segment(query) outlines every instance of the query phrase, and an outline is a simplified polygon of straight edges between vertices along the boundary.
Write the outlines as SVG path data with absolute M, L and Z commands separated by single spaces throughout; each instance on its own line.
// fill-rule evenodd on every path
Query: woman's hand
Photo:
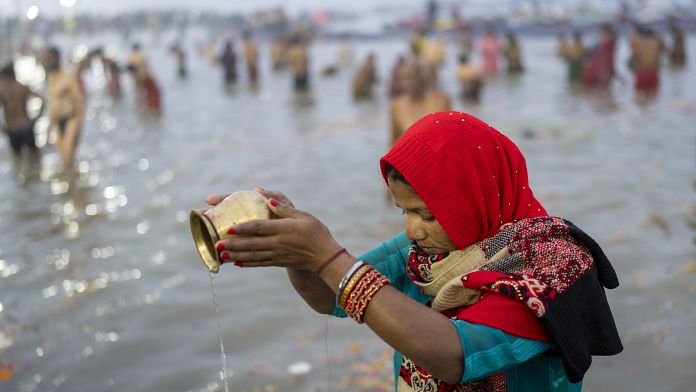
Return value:
M 265 191 L 258 189 L 265 196 L 270 197 L 268 201 L 268 208 L 279 218 L 268 220 L 259 220 L 243 223 L 230 228 L 234 235 L 231 239 L 219 241 L 216 245 L 223 261 L 228 262 L 234 261 L 236 265 L 247 267 L 261 267 L 274 266 L 315 271 L 321 262 L 327 259 L 342 248 L 335 240 L 326 226 L 311 214 L 295 209 L 289 199 L 281 193 Z M 227 196 L 212 196 L 205 199 L 209 204 L 216 205 Z
M 288 205 L 294 208 L 294 205 L 287 196 L 280 192 L 273 191 L 269 191 L 259 187 L 255 187 L 253 190 L 261 194 L 268 199 L 274 198 L 282 204 Z M 205 202 L 212 206 L 216 206 L 230 194 L 222 194 L 220 195 L 213 195 L 206 197 Z

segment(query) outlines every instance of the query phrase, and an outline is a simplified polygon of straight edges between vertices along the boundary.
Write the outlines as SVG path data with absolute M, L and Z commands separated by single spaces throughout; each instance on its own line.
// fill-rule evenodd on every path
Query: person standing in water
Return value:
M 418 119 L 429 113 L 450 109 L 450 101 L 448 96 L 442 91 L 433 89 L 429 90 L 426 88 L 427 84 L 426 76 L 422 66 L 415 62 L 405 65 L 403 77 L 404 94 L 393 100 L 390 106 L 390 116 L 391 130 L 389 146 L 393 146 L 403 133 L 407 129 Z
M 480 97 L 480 93 L 483 85 L 481 72 L 469 62 L 468 57 L 462 54 L 459 59 L 459 64 L 457 70 L 457 78 L 461 85 L 461 98 L 473 102 L 478 102 Z
M 120 98 L 121 93 L 120 76 L 120 70 L 118 65 L 114 59 L 104 54 L 103 50 L 100 48 L 95 50 L 94 54 L 102 63 L 105 69 L 107 76 L 107 83 L 106 88 L 108 93 L 111 97 L 116 99 Z
M 358 100 L 373 97 L 373 88 L 377 81 L 375 58 L 374 54 L 370 52 L 365 62 L 359 69 L 354 78 L 353 83 L 353 99 Z
M 128 59 L 128 68 L 132 73 L 134 77 L 136 88 L 136 92 L 138 100 L 144 99 L 146 108 L 152 112 L 159 115 L 161 112 L 161 99 L 160 90 L 149 70 L 146 57 L 142 51 L 140 45 L 136 43 L 133 45 L 133 49 Z
M 493 29 L 489 27 L 481 41 L 480 47 L 483 64 L 483 72 L 487 75 L 495 75 L 498 71 L 498 54 L 500 50 L 498 39 Z
M 85 109 L 85 99 L 76 77 L 61 70 L 60 65 L 60 53 L 57 48 L 52 47 L 44 51 L 42 60 L 47 76 L 47 88 L 50 105 L 49 116 L 49 129 L 56 129 L 56 148 L 61 157 L 65 169 L 72 170 L 77 146 L 81 132 Z
M 674 22 L 670 26 L 670 31 L 672 44 L 669 50 L 669 56 L 670 62 L 673 67 L 683 67 L 686 63 L 686 59 L 685 38 L 684 33 Z
M 283 70 L 287 68 L 287 50 L 285 37 L 281 36 L 277 36 L 271 43 L 270 48 L 270 57 L 272 66 L 272 70 L 277 72 Z
M 653 92 L 657 89 L 659 82 L 659 65 L 660 55 L 663 49 L 663 43 L 653 30 L 643 26 L 637 26 L 637 27 L 629 42 L 631 50 L 631 63 L 635 78 L 634 86 L 637 91 L 642 92 Z
M 583 65 L 582 76 L 582 81 L 583 85 L 587 86 L 608 87 L 615 75 L 614 60 L 615 46 L 616 41 L 614 32 L 612 28 L 608 23 L 601 26 L 601 43 L 591 52 Z
M 403 85 L 403 74 L 405 67 L 407 64 L 405 57 L 403 55 L 399 55 L 395 64 L 392 69 L 389 90 L 389 97 L 393 99 L 399 96 L 404 92 Z
M 508 74 L 515 74 L 523 72 L 522 57 L 522 52 L 520 47 L 518 41 L 516 34 L 512 32 L 508 32 L 506 36 L 507 41 L 505 46 L 503 50 L 507 63 L 507 70 Z
M 309 59 L 308 46 L 301 34 L 297 33 L 290 39 L 288 53 L 288 64 L 293 74 L 293 87 L 296 92 L 303 92 L 309 90 L 310 85 L 309 68 Z
M 180 43 L 175 43 L 171 48 L 171 52 L 174 56 L 176 60 L 177 64 L 177 74 L 180 79 L 187 79 L 186 54 L 182 47 Z
M 237 61 L 235 52 L 232 41 L 227 41 L 225 44 L 222 55 L 220 58 L 220 62 L 224 70 L 224 80 L 226 87 L 236 84 L 237 78 Z
M 583 43 L 581 33 L 577 31 L 574 33 L 572 42 L 565 42 L 559 46 L 558 55 L 566 61 L 568 69 L 568 79 L 570 83 L 578 83 L 581 81 L 583 62 L 586 55 L 586 49 Z
M 9 63 L 0 70 L 0 106 L 2 106 L 4 113 L 5 124 L 2 128 L 4 133 L 8 136 L 13 155 L 18 158 L 25 148 L 33 158 L 37 158 L 40 153 L 35 143 L 34 128 L 34 123 L 43 110 L 44 104 L 43 99 L 28 87 L 20 83 L 16 79 L 13 64 Z M 37 97 L 41 99 L 41 107 L 36 118 L 31 119 L 27 112 L 27 101 L 33 97 Z
M 244 39 L 243 41 L 247 74 L 248 79 L 250 84 L 255 85 L 258 83 L 258 48 L 250 32 L 246 32 L 244 35 Z
M 127 62 L 128 70 L 132 73 L 136 87 L 137 93 L 140 94 L 144 87 L 145 80 L 149 72 L 148 67 L 147 60 L 141 48 L 140 44 L 136 43 L 132 46 L 132 50 L 128 57 Z

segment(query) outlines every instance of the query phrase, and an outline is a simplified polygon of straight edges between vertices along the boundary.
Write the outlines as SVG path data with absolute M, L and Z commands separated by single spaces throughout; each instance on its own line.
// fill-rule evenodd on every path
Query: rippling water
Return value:
M 212 305 L 209 276 L 195 252 L 187 225 L 188 210 L 202 207 L 204 195 L 261 186 L 286 192 L 299 208 L 313 212 L 330 226 L 335 236 L 355 254 L 368 249 L 399 231 L 403 220 L 396 208 L 386 205 L 377 160 L 387 147 L 387 72 L 396 54 L 407 51 L 405 42 L 381 41 L 353 44 L 359 60 L 370 50 L 377 52 L 382 81 L 378 99 L 356 105 L 350 100 L 348 72 L 329 78 L 313 78 L 313 103 L 292 96 L 288 75 L 263 72 L 259 89 L 250 89 L 244 81 L 232 92 L 223 91 L 220 70 L 189 52 L 190 79 L 176 80 L 174 62 L 167 52 L 167 34 L 158 46 L 145 38 L 152 64 L 163 87 L 165 114 L 160 120 L 135 111 L 128 79 L 124 100 L 115 103 L 105 96 L 93 74 L 87 76 L 89 107 L 78 156 L 79 172 L 75 179 L 54 172 L 59 160 L 52 147 L 45 149 L 41 165 L 12 164 L 6 140 L 0 141 L 0 327 L 0 369 L 9 380 L 0 382 L 2 391 L 159 391 L 220 390 L 220 358 L 215 309 Z M 659 97 L 649 104 L 636 103 L 630 83 L 616 83 L 609 93 L 575 91 L 564 83 L 565 66 L 554 57 L 554 38 L 526 38 L 523 42 L 528 72 L 520 78 L 501 77 L 486 84 L 481 105 L 467 106 L 455 100 L 455 108 L 478 115 L 509 135 L 527 156 L 533 189 L 550 212 L 572 220 L 602 243 L 618 271 L 623 285 L 608 294 L 627 350 L 618 357 L 596 359 L 586 379 L 586 391 L 687 390 L 696 383 L 694 372 L 696 310 L 695 235 L 696 220 L 695 175 L 696 66 L 680 72 L 664 71 Z M 365 327 L 315 314 L 294 294 L 282 270 L 227 267 L 216 278 L 231 391 L 252 391 L 373 390 L 391 389 L 391 360 L 388 349 Z M 334 43 L 316 42 L 312 65 L 316 70 L 337 57 Z M 452 57 L 442 72 L 446 88 L 454 96 Z M 619 49 L 619 68 L 626 79 L 625 44 Z M 110 37 L 81 37 L 89 45 Z M 327 330 L 331 375 L 330 381 L 325 342 Z M 191 33 L 189 43 L 199 42 L 204 36 Z M 696 53 L 695 38 L 690 36 L 690 53 Z M 124 54 L 127 42 L 113 46 Z

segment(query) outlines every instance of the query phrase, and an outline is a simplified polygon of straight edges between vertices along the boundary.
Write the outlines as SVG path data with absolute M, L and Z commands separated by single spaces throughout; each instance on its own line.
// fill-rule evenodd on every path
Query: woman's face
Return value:
M 388 185 L 394 197 L 396 206 L 402 209 L 407 218 L 406 229 L 406 234 L 409 239 L 417 242 L 420 248 L 430 255 L 434 255 L 455 250 L 457 249 L 454 244 L 441 226 L 435 219 L 423 201 L 411 187 L 400 181 L 388 178 Z

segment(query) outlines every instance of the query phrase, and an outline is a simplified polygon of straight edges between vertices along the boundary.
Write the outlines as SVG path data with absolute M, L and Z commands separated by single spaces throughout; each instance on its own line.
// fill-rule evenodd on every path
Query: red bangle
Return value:
M 328 259 L 322 263 L 320 267 L 316 270 L 316 274 L 320 274 L 327 266 L 342 254 L 347 252 L 345 248 L 343 248 L 340 250 Z

